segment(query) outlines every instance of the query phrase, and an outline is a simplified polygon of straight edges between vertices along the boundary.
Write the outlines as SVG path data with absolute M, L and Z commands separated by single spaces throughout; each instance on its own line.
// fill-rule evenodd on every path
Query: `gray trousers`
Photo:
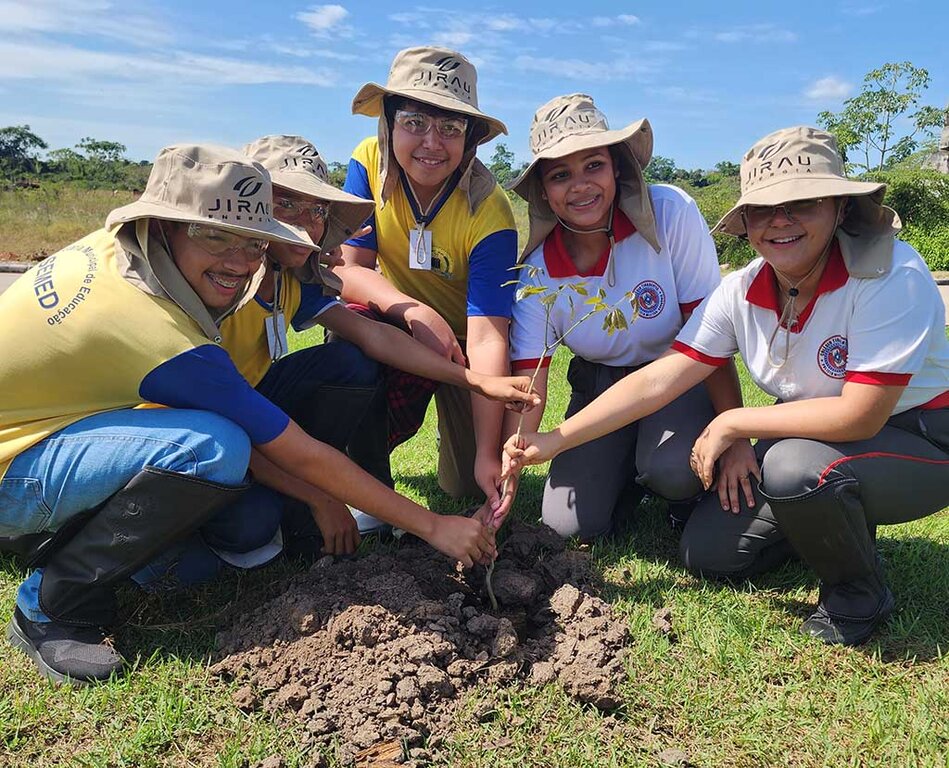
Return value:
M 754 489 L 756 506 L 750 510 L 742 500 L 739 514 L 723 511 L 716 494 L 710 494 L 697 505 L 684 529 L 680 544 L 682 562 L 693 573 L 713 577 L 746 578 L 769 570 L 783 563 L 792 553 L 762 492 L 778 504 L 780 499 L 794 499 L 834 480 L 855 479 L 859 485 L 859 497 L 868 528 L 873 529 L 876 525 L 901 523 L 927 516 L 949 505 L 949 409 L 923 410 L 917 408 L 892 417 L 878 434 L 871 439 L 844 443 L 831 443 L 795 438 L 758 442 L 756 449 L 762 472 L 762 484 Z M 821 552 L 825 540 L 820 531 L 815 529 L 805 552 L 798 552 L 809 561 L 847 557 L 848 552 Z
M 689 455 L 696 438 L 715 415 L 704 384 L 699 384 L 656 413 L 602 437 L 562 453 L 552 461 L 544 492 L 542 511 L 543 521 L 563 536 L 577 535 L 586 540 L 605 534 L 610 530 L 618 502 L 626 502 L 626 490 L 632 498 L 631 506 L 638 502 L 633 484 L 655 495 L 673 502 L 692 500 L 702 493 L 702 486 L 689 467 Z M 572 416 L 635 368 L 610 367 L 574 357 L 569 366 L 568 377 L 572 393 L 564 418 Z

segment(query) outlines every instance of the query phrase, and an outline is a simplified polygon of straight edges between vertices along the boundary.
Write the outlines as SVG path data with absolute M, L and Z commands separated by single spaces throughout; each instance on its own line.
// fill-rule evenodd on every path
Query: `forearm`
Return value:
M 491 401 L 480 395 L 472 393 L 471 397 L 473 422 L 477 451 L 480 456 L 497 458 L 500 450 L 501 427 L 504 410 L 503 404 Z M 473 370 L 483 374 L 500 376 L 509 375 L 508 346 L 506 339 L 469 340 L 467 352 L 470 365 Z
M 343 283 L 341 298 L 347 302 L 361 304 L 369 307 L 379 314 L 393 321 L 404 324 L 404 314 L 406 309 L 419 305 L 419 301 L 398 290 L 393 284 L 380 273 L 370 268 L 355 264 L 348 264 L 334 268 L 334 272 Z
M 878 412 L 870 413 L 859 403 L 847 402 L 847 398 L 839 396 L 810 399 L 756 408 L 745 407 L 731 410 L 716 418 L 724 437 L 734 439 L 744 437 L 748 438 L 771 439 L 794 437 L 831 442 L 847 442 L 870 438 L 877 434 L 885 422 Z
M 361 346 L 364 352 L 370 357 L 395 368 L 430 379 L 471 390 L 476 390 L 483 376 L 438 354 L 398 328 L 384 323 L 375 323 L 371 333 L 365 335 L 365 342 Z
M 261 453 L 283 471 L 324 491 L 331 496 L 428 541 L 435 528 L 437 515 L 395 492 L 363 470 L 341 453 L 330 446 L 310 438 L 293 421 L 282 434 L 268 443 L 258 446 Z
M 321 489 L 287 473 L 264 456 L 256 447 L 251 453 L 250 468 L 256 481 L 285 495 L 304 503 L 311 508 L 323 505 L 332 500 L 330 496 Z
M 704 382 L 714 409 L 717 414 L 733 409 L 742 407 L 743 403 L 741 388 L 735 363 L 733 359 L 712 372 Z

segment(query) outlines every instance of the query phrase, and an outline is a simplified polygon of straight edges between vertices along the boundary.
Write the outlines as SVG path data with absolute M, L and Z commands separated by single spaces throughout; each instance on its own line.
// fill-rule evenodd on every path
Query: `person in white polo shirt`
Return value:
M 563 342 L 574 354 L 567 374 L 572 392 L 566 416 L 576 413 L 619 379 L 665 353 L 694 308 L 720 284 L 720 272 L 712 237 L 694 201 L 680 189 L 664 185 L 647 185 L 642 174 L 651 157 L 654 136 L 646 119 L 613 131 L 589 95 L 573 94 L 555 98 L 537 109 L 531 128 L 532 162 L 511 186 L 529 205 L 529 238 L 522 255 L 521 289 L 513 311 L 511 337 L 512 369 L 523 374 L 539 367 L 535 388 L 545 398 L 552 342 L 564 336 Z M 697 436 L 720 410 L 741 406 L 741 396 L 733 366 L 726 366 L 705 385 L 698 384 L 649 417 L 571 450 L 553 462 L 545 487 L 542 511 L 544 521 L 564 536 L 577 535 L 585 541 L 608 533 L 619 515 L 633 511 L 646 490 L 669 501 L 672 519 L 684 521 L 704 489 L 689 468 L 689 451 Z M 600 294 L 605 304 L 623 311 L 629 328 L 613 332 L 605 329 L 602 315 L 576 323 L 589 309 L 585 298 Z M 757 465 L 749 442 L 731 451 L 739 458 L 730 465 L 732 475 L 747 474 Z M 524 428 L 537 429 L 543 407 L 525 416 Z M 519 417 L 513 412 L 505 417 L 505 435 L 514 433 Z M 501 507 L 502 517 L 510 503 L 510 496 Z
M 694 512 L 682 537 L 681 552 L 687 568 L 708 576 L 738 576 L 761 571 L 781 560 L 780 549 L 789 545 L 821 577 L 818 607 L 801 630 L 827 643 L 852 645 L 866 641 L 895 607 L 874 544 L 876 526 L 914 520 L 949 506 L 949 351 L 940 296 L 924 262 L 912 247 L 894 237 L 901 227 L 897 213 L 882 205 L 885 185 L 847 180 L 834 137 L 812 127 L 793 127 L 764 136 L 744 157 L 741 168 L 742 196 L 715 229 L 747 238 L 760 257 L 725 279 L 679 333 L 673 353 L 625 379 L 555 431 L 510 440 L 505 448 L 513 467 L 539 462 L 656 411 L 740 352 L 758 386 L 778 399 L 771 407 L 731 409 L 715 418 L 694 444 L 691 464 L 706 487 L 712 483 L 716 459 L 736 440 L 756 437 L 760 464 L 752 496 L 734 516 L 703 502 Z

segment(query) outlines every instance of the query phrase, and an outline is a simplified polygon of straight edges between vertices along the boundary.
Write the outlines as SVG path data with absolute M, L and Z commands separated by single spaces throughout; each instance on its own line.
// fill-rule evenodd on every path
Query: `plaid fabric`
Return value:
M 435 381 L 388 366 L 382 366 L 388 414 L 388 448 L 390 452 L 417 433 L 423 423 L 428 406 L 440 383 Z M 347 304 L 348 309 L 375 321 L 387 322 L 384 318 L 367 307 L 359 304 Z

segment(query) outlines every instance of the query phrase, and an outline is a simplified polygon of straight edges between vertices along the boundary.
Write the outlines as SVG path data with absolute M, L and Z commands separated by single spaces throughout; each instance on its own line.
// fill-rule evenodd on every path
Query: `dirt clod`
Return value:
M 622 705 L 623 653 L 630 640 L 625 623 L 614 617 L 609 606 L 597 596 L 588 554 L 564 549 L 564 542 L 551 530 L 514 523 L 502 550 L 495 576 L 495 588 L 502 603 L 500 616 L 491 614 L 483 590 L 483 570 L 461 574 L 452 563 L 419 541 L 404 541 L 394 554 L 375 553 L 361 559 L 328 564 L 321 560 L 291 581 L 286 593 L 244 615 L 218 637 L 219 659 L 211 671 L 238 684 L 233 703 L 245 712 L 260 708 L 303 725 L 304 746 L 317 755 L 336 740 L 342 764 L 385 765 L 379 758 L 405 765 L 434 759 L 452 725 L 460 696 L 479 683 L 544 685 L 559 680 L 569 695 L 607 711 Z M 483 711 L 475 719 L 491 718 Z

